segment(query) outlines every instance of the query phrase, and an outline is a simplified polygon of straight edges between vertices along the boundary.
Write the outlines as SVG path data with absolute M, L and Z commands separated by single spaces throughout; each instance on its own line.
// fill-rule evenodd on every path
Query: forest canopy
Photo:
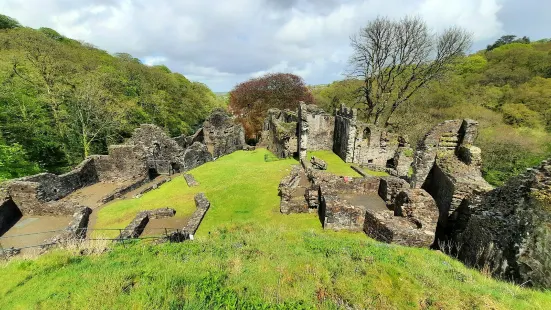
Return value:
M 0 178 L 16 177 L 39 171 L 62 172 L 75 165 L 88 155 L 106 153 L 108 145 L 123 142 L 140 123 L 153 123 L 162 127 L 171 135 L 189 134 L 196 129 L 213 109 L 223 104 L 206 85 L 190 81 L 180 73 L 173 73 L 165 66 L 147 66 L 131 55 L 124 53 L 112 55 L 89 44 L 67 38 L 50 28 L 33 29 L 22 27 L 16 20 L 2 15 L 0 19 L 0 151 Z M 14 160 L 13 154 L 18 154 L 18 160 Z

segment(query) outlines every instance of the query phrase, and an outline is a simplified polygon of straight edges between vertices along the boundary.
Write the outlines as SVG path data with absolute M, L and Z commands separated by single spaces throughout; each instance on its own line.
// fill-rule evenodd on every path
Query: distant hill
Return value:
M 120 142 L 130 134 L 133 129 L 142 123 L 153 123 L 165 128 L 171 135 L 190 134 L 205 118 L 213 108 L 225 104 L 206 85 L 190 81 L 180 73 L 174 73 L 164 65 L 150 67 L 142 64 L 137 58 L 125 53 L 110 54 L 87 43 L 74 40 L 63 36 L 49 28 L 34 29 L 23 27 L 13 19 L 0 15 L 0 96 L 0 178 L 8 178 L 36 172 L 37 169 L 58 172 L 79 162 L 87 155 L 106 152 L 107 145 Z M 17 154 L 8 158 L 6 153 Z

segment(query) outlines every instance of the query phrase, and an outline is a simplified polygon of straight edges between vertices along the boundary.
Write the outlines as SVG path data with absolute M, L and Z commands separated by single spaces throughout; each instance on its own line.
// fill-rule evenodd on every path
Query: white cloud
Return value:
M 149 64 L 165 64 L 173 71 L 180 72 L 192 79 L 205 83 L 216 91 L 226 91 L 242 80 L 268 72 L 284 71 L 299 74 L 310 84 L 325 83 L 341 78 L 350 53 L 348 37 L 370 20 L 379 15 L 398 18 L 408 14 L 419 14 L 436 30 L 453 25 L 463 26 L 475 34 L 475 39 L 482 41 L 501 35 L 503 23 L 497 18 L 504 0 L 419 0 L 234 0 L 223 1 L 207 0 L 198 1 L 144 0 L 1 0 L 0 11 L 19 20 L 22 24 L 37 28 L 43 26 L 53 28 L 62 34 L 79 40 L 83 40 L 110 52 L 127 52 Z
M 142 62 L 147 65 L 150 66 L 160 65 L 164 64 L 168 60 L 166 57 L 160 56 L 147 56 L 143 58 Z

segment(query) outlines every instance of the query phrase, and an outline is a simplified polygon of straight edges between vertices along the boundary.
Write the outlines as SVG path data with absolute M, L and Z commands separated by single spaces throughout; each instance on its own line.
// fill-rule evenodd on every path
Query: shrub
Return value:
M 523 104 L 505 104 L 502 108 L 503 116 L 505 123 L 512 125 L 516 127 L 524 127 L 537 128 L 541 126 L 539 113 L 531 110 Z

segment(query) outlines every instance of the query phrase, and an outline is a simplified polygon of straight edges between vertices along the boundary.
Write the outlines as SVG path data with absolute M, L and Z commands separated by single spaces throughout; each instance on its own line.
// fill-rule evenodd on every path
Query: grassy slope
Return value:
M 495 309 L 547 309 L 551 303 L 551 294 L 533 291 L 490 279 L 438 252 L 383 244 L 371 240 L 361 233 L 322 231 L 315 215 L 282 215 L 278 211 L 277 183 L 296 161 L 292 160 L 264 162 L 265 149 L 250 153 L 238 152 L 191 171 L 202 186 L 192 190 L 175 180 L 163 186 L 164 195 L 182 191 L 180 200 L 189 192 L 205 191 L 213 204 L 201 227 L 196 241 L 155 246 L 142 243 L 126 248 L 117 245 L 108 253 L 96 256 L 80 256 L 61 250 L 43 256 L 35 260 L 14 261 L 0 268 L 0 309 L 56 308 L 101 309 L 198 309 L 223 307 L 257 308 L 261 306 L 286 308 L 334 308 L 345 305 L 353 305 L 360 308 L 392 309 L 396 308 Z M 337 163 L 333 169 L 344 169 L 345 163 Z M 173 196 L 166 196 L 173 204 L 177 199 Z
M 326 161 L 328 165 L 328 171 L 334 174 L 344 176 L 348 176 L 359 177 L 360 175 L 349 167 L 351 166 L 345 163 L 344 163 L 340 157 L 334 153 L 330 151 L 313 151 L 308 153 L 308 158 L 315 156 L 320 158 Z M 389 176 L 389 174 L 385 172 L 375 171 L 365 168 L 361 170 L 363 170 L 366 174 L 374 176 Z
M 308 161 L 312 155 L 326 161 L 327 165 L 327 171 L 336 175 L 344 176 L 361 177 L 356 171 L 352 170 L 348 164 L 344 163 L 342 159 L 337 155 L 331 151 L 311 151 L 307 153 Z

